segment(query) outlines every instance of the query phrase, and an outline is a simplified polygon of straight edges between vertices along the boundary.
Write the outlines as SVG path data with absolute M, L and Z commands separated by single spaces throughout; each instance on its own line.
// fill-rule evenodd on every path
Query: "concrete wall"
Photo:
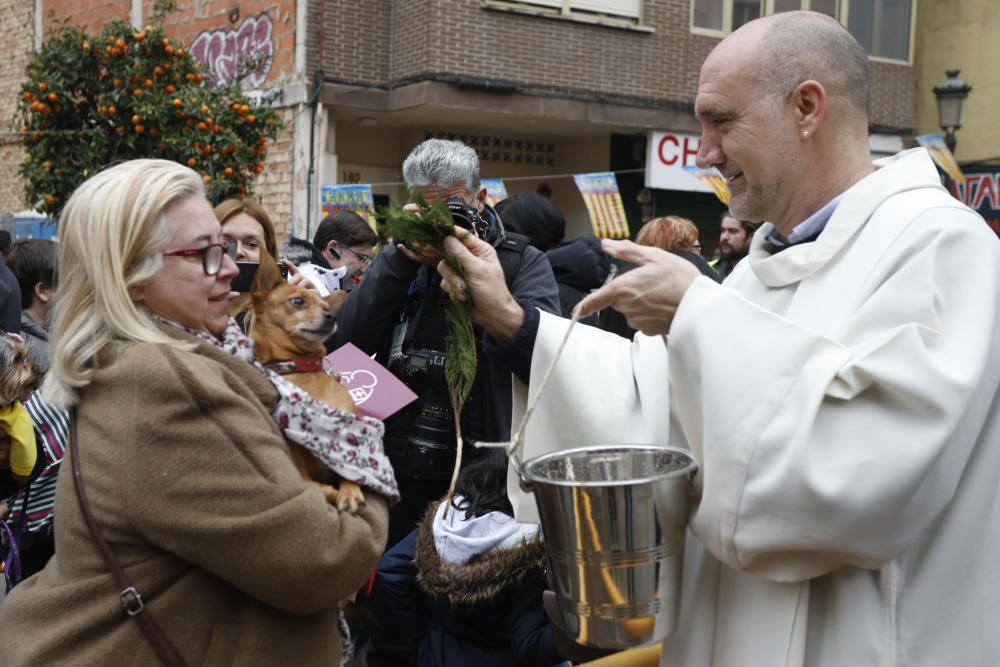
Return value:
M 974 87 L 967 101 L 963 128 L 956 133 L 957 143 L 956 157 L 960 163 L 991 158 L 1000 158 L 1000 123 L 997 110 L 1000 106 L 1000 38 L 1000 5 L 994 0 L 920 0 L 917 18 L 916 69 L 917 75 L 916 130 L 921 134 L 939 131 L 937 109 L 932 88 L 946 79 L 945 69 L 960 69 L 960 78 Z

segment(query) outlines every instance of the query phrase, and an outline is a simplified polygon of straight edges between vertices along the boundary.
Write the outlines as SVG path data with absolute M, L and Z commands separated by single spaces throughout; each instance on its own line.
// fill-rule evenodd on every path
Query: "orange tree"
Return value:
M 169 38 L 160 24 L 138 31 L 123 20 L 110 23 L 97 35 L 89 35 L 81 28 L 64 26 L 51 33 L 28 68 L 28 79 L 22 84 L 14 123 L 26 137 L 26 157 L 19 170 L 27 182 L 25 196 L 28 205 L 55 217 L 74 189 L 89 176 L 115 162 L 142 157 L 156 157 L 184 163 L 202 174 L 212 201 L 251 194 L 253 179 L 263 171 L 268 141 L 274 139 L 283 125 L 274 109 L 252 106 L 237 83 L 224 87 L 208 86 L 198 64 L 181 44 Z

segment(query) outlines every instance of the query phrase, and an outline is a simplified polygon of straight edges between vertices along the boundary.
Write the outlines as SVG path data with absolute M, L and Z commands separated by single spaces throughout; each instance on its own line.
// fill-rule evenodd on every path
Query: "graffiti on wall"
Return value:
M 210 85 L 224 85 L 239 79 L 242 86 L 250 88 L 260 88 L 266 80 L 271 67 L 274 49 L 272 34 L 272 20 L 267 12 L 247 18 L 238 28 L 209 30 L 199 33 L 190 47 L 191 55 L 208 69 L 207 78 Z

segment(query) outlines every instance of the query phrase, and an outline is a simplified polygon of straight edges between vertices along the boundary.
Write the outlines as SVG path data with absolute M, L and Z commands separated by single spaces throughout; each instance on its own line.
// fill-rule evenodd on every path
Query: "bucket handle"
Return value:
M 518 477 L 521 488 L 526 492 L 532 492 L 533 486 L 524 473 L 521 458 L 523 448 L 526 425 L 536 408 L 574 327 L 581 317 L 588 315 L 581 312 L 580 302 L 573 309 L 569 324 L 552 360 L 549 365 L 540 383 L 534 399 L 526 410 L 514 435 L 510 441 L 496 442 L 478 442 L 474 445 L 478 448 L 504 448 L 507 452 L 510 463 Z M 617 271 L 617 265 L 612 263 L 602 288 L 607 285 L 615 278 Z M 662 339 L 666 346 L 667 336 L 663 334 Z

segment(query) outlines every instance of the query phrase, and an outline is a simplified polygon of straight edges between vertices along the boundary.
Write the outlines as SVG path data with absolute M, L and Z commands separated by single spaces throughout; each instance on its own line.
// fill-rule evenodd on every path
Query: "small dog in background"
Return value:
M 324 298 L 304 287 L 287 283 L 282 277 L 275 260 L 263 250 L 251 293 L 252 324 L 250 334 L 255 344 L 257 361 L 286 376 L 288 380 L 305 390 L 311 396 L 333 407 L 357 414 L 357 409 L 346 388 L 323 369 L 322 360 L 326 353 L 324 342 L 335 330 L 337 312 L 346 298 L 346 292 L 337 291 Z M 332 487 L 338 476 L 310 452 L 297 444 L 289 443 L 293 458 L 303 478 L 320 484 L 328 501 L 337 505 L 338 509 L 356 513 L 359 506 L 365 502 L 359 485 L 341 479 L 337 488 Z
M 12 474 L 22 481 L 26 481 L 31 474 L 37 459 L 37 453 L 33 427 L 30 417 L 21 403 L 40 385 L 42 377 L 34 363 L 30 359 L 27 346 L 19 335 L 0 332 L 0 428 L 11 440 L 10 454 L 6 462 Z

